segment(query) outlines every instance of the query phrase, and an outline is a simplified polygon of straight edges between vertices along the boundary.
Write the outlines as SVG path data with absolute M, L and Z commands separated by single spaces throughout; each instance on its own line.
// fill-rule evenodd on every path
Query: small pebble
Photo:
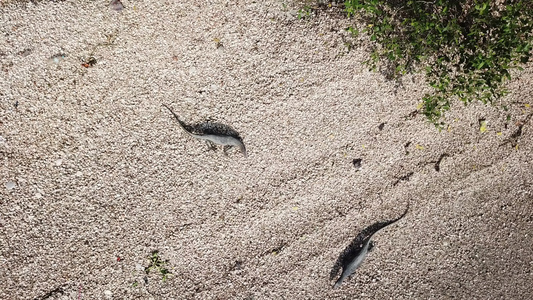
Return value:
M 137 271 L 144 271 L 144 267 L 140 264 L 136 264 L 135 268 L 136 268 Z
M 8 190 L 14 189 L 16 187 L 16 183 L 14 182 L 13 182 L 9 181 L 11 182 L 7 182 L 6 181 L 5 186 Z
M 125 8 L 124 7 L 120 0 L 112 0 L 109 5 L 110 5 L 110 8 L 116 11 L 121 11 Z
M 53 56 L 48 59 L 49 63 L 58 64 L 67 56 L 63 54 L 57 54 Z
M 363 160 L 359 158 L 357 159 L 353 159 L 352 164 L 353 162 L 353 164 L 357 171 L 358 170 L 361 168 L 362 161 Z

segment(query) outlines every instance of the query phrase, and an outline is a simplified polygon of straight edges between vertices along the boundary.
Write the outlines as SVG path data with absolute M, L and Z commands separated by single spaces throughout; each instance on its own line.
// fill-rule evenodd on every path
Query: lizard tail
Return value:
M 248 157 L 244 143 L 241 142 L 241 144 L 239 146 L 240 149 L 244 156 L 244 157 Z
M 178 122 L 181 128 L 188 134 L 192 136 L 192 134 L 186 127 L 187 125 L 179 119 L 178 115 L 168 106 L 165 104 L 161 104 L 165 107 L 171 112 Z
M 333 287 L 333 289 L 335 289 L 339 288 L 342 283 L 344 280 L 345 278 L 344 273 L 344 271 L 342 275 L 341 273 L 341 276 L 335 283 Z

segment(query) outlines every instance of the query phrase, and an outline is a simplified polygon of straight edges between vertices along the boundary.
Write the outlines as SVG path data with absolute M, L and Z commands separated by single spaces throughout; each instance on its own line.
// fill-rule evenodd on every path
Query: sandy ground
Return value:
M 348 51 L 347 19 L 333 10 L 299 21 L 294 5 L 278 1 L 125 1 L 121 14 L 110 9 L 107 1 L 3 1 L 0 7 L 0 299 L 529 299 L 533 286 L 533 120 L 520 124 L 533 110 L 533 68 L 531 64 L 510 83 L 512 93 L 501 101 L 510 111 L 477 103 L 467 107 L 458 104 L 447 116 L 449 127 L 440 133 L 420 115 L 413 114 L 426 88 L 422 78 L 407 76 L 400 87 L 361 65 L 368 54 L 360 43 Z M 410 202 L 410 210 L 404 219 L 374 235 L 375 247 L 357 273 L 337 290 L 328 276 L 338 256 L 363 227 L 400 215 Z M 247 158 L 232 148 L 226 157 L 220 147 L 214 151 L 185 134 L 162 104 L 171 106 L 187 124 L 209 120 L 225 124 L 240 132 L 249 153 Z M 152 251 L 157 251 L 163 265 L 146 273 Z M 479 119 L 487 120 L 487 131 L 480 132 Z M 351 161 L 362 158 L 362 167 L 358 171 Z M 160 271 L 166 268 L 171 273 L 165 281 Z

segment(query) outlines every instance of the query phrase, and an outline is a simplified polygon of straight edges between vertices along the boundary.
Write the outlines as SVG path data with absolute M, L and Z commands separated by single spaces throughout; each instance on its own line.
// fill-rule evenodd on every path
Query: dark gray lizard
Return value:
M 405 216 L 409 208 L 409 204 L 404 213 L 396 219 L 382 222 L 377 222 L 361 231 L 346 249 L 342 252 L 337 261 L 330 274 L 330 280 L 332 280 L 337 274 L 340 268 L 342 267 L 342 274 L 336 282 L 333 288 L 338 288 L 347 277 L 351 276 L 364 260 L 368 252 L 371 250 L 372 246 L 371 237 L 377 232 L 387 226 L 399 220 Z
M 244 144 L 239 137 L 229 135 L 215 134 L 197 134 L 193 133 L 189 130 L 187 125 L 179 119 L 178 115 L 171 110 L 167 105 L 163 104 L 163 106 L 167 108 L 174 116 L 177 120 L 181 128 L 190 136 L 199 140 L 204 140 L 208 142 L 224 146 L 224 153 L 228 147 L 237 146 L 246 158 L 247 156 L 246 148 Z

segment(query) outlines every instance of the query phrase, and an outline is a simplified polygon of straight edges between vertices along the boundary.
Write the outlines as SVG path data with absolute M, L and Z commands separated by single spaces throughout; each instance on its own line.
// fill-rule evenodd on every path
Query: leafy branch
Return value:
M 369 35 L 372 42 L 370 58 L 365 62 L 372 69 L 384 68 L 388 79 L 398 78 L 409 72 L 425 72 L 428 84 L 433 88 L 433 92 L 423 97 L 423 112 L 437 127 L 442 125 L 441 119 L 453 99 L 458 99 L 467 104 L 474 100 L 490 103 L 507 93 L 504 82 L 511 79 L 511 70 L 515 69 L 522 70 L 521 65 L 529 62 L 533 41 L 533 1 L 521 0 L 492 1 L 488 0 L 438 0 L 430 1 L 370 0 L 347 0 L 345 4 L 345 10 L 349 17 L 358 17 L 367 24 L 363 30 Z M 352 33 L 359 33 L 356 29 L 350 28 Z

